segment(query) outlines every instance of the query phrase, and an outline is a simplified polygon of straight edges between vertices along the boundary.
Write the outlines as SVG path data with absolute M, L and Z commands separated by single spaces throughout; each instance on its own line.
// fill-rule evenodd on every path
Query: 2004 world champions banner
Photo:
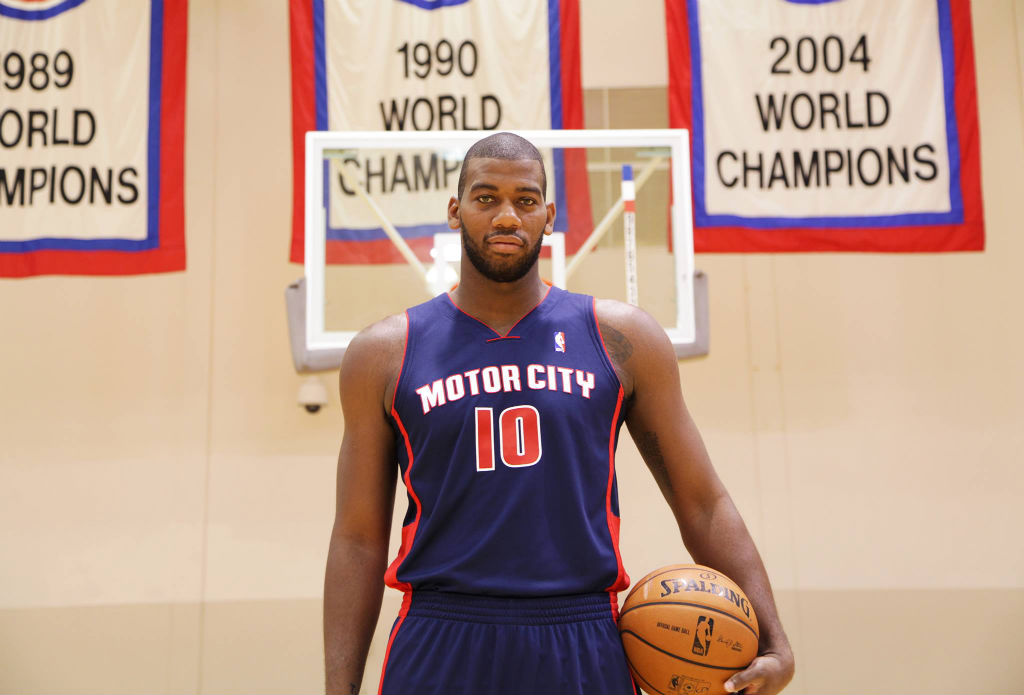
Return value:
M 979 138 L 969 0 L 759 0 L 666 0 L 670 79 L 670 124 L 691 130 L 696 251 L 944 251 L 984 249 L 984 235 L 979 156 Z
M 291 0 L 291 36 L 293 119 L 293 221 L 291 261 L 304 261 L 304 136 L 307 131 L 539 130 L 584 127 L 580 69 L 578 0 L 520 0 L 512 3 L 487 0 Z M 434 232 L 450 232 L 444 220 L 447 201 L 454 192 L 461 162 L 427 151 L 362 151 L 324 163 L 328 263 L 402 263 L 402 258 L 357 190 L 361 185 L 420 258 L 428 261 Z M 571 253 L 589 236 L 592 221 L 584 151 L 568 149 L 546 155 L 550 190 L 558 210 L 554 229 L 567 232 L 566 247 Z
M 184 270 L 183 169 L 187 0 L 112 2 L 105 0 L 0 0 L 0 276 L 16 277 L 47 274 L 120 275 Z

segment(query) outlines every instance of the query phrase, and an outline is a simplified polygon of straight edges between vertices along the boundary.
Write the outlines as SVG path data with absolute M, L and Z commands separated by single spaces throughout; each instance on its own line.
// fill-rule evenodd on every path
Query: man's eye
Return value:
M 493 196 L 486 194 L 478 196 L 477 200 L 482 203 L 487 204 L 493 201 Z
M 535 200 L 531 198 L 521 198 L 520 200 L 520 204 L 527 206 L 531 206 L 536 204 Z

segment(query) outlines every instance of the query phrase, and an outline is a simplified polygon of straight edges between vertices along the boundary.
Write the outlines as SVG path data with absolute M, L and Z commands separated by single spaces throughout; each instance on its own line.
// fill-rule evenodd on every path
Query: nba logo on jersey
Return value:
M 559 331 L 554 333 L 554 337 L 555 351 L 565 353 L 566 351 L 565 336 L 563 331 Z

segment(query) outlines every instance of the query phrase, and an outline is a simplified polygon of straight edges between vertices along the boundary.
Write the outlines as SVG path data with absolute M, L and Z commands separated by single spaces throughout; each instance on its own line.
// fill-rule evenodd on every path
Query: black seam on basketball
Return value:
M 692 569 L 697 567 L 694 565 L 687 565 L 684 564 L 670 567 L 646 579 L 643 583 L 648 583 L 652 581 L 657 577 L 672 573 L 677 572 L 682 568 L 688 568 Z M 720 578 L 724 578 L 736 586 L 737 590 L 741 588 L 733 582 L 733 581 L 713 568 L 708 568 L 708 570 L 718 574 Z M 635 590 L 642 585 L 638 585 L 633 589 Z
M 625 615 L 641 608 L 649 606 L 667 605 L 678 606 L 688 606 L 717 613 L 733 619 L 750 631 L 756 640 L 760 639 L 758 633 L 747 623 L 733 614 L 721 609 L 711 607 L 701 604 L 686 602 L 663 601 L 659 602 L 650 602 L 631 607 L 625 611 L 620 613 L 620 621 Z
M 649 642 L 636 633 L 630 630 L 622 630 L 621 634 L 628 634 L 634 637 L 650 647 L 664 654 L 693 665 L 705 668 L 737 672 L 743 670 L 743 667 L 727 666 L 718 666 L 691 660 L 665 650 Z
M 626 659 L 627 664 L 635 675 L 641 680 L 648 685 L 659 695 L 665 695 L 662 691 L 653 686 L 649 681 L 640 674 L 639 670 L 636 669 L 629 658 L 628 654 L 626 654 L 624 649 L 624 655 Z

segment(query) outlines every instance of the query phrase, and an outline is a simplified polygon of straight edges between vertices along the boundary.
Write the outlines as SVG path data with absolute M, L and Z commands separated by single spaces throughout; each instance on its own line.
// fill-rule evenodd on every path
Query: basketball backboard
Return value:
M 446 225 L 447 200 L 455 193 L 459 169 L 467 148 L 486 134 L 476 131 L 435 132 L 311 132 L 306 135 L 305 272 L 303 281 L 288 288 L 288 301 L 294 361 L 299 372 L 336 367 L 349 341 L 363 326 L 450 289 L 456 282 L 461 251 L 459 234 Z M 548 197 L 559 209 L 550 251 L 541 258 L 541 273 L 548 281 L 573 291 L 625 300 L 627 294 L 623 218 L 623 165 L 630 165 L 635 173 L 636 219 L 636 273 L 639 305 L 660 320 L 681 358 L 708 353 L 705 278 L 694 270 L 688 140 L 685 130 L 579 130 L 575 131 L 515 131 L 539 147 L 548 173 Z

